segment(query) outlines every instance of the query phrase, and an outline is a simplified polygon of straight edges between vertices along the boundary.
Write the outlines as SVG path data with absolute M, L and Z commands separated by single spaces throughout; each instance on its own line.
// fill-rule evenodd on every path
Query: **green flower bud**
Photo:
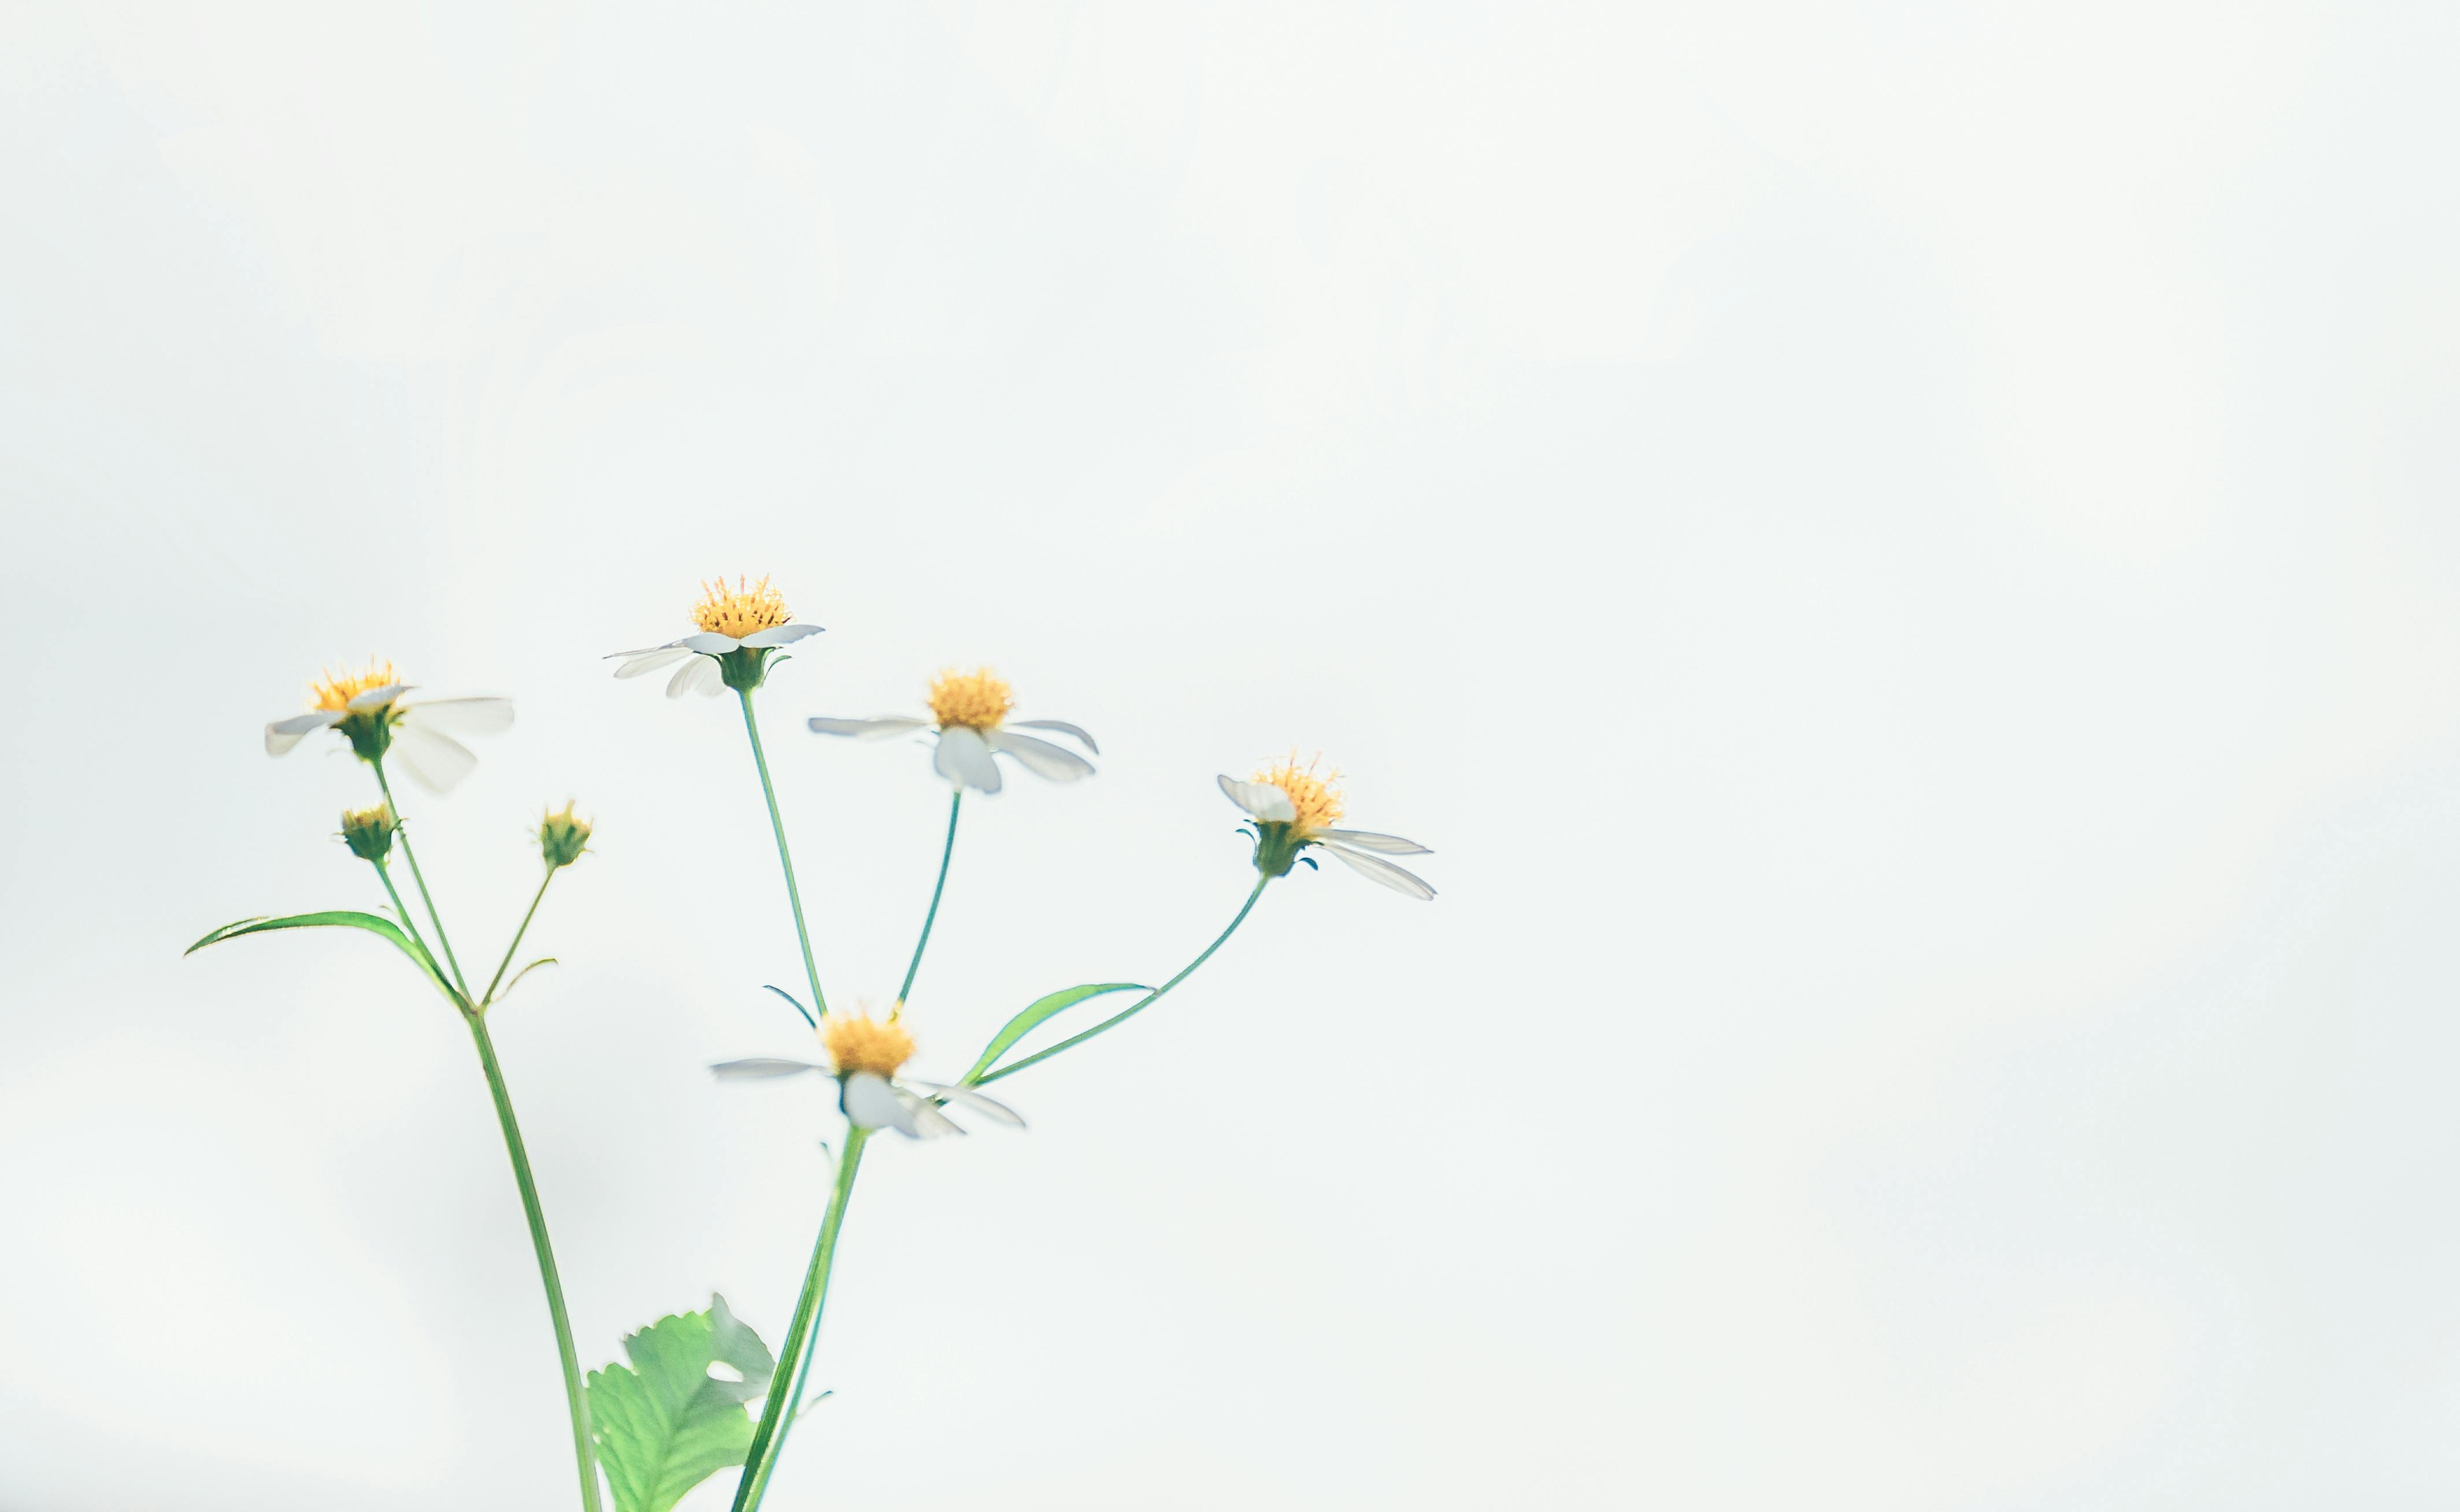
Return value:
M 341 820 L 341 836 L 353 855 L 381 865 L 389 855 L 399 822 L 387 801 L 371 807 L 345 812 Z
M 562 812 L 550 811 L 543 816 L 538 835 L 539 842 L 550 869 L 571 865 L 583 852 L 594 829 L 591 823 L 577 817 L 574 812 L 575 803 L 569 802 Z

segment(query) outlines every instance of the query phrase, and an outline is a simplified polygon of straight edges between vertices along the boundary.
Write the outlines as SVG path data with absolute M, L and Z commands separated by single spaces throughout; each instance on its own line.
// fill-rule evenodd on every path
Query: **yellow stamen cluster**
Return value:
M 914 1054 L 915 1041 L 894 1016 L 882 1022 L 863 1015 L 834 1012 L 823 1015 L 818 1032 L 839 1075 L 867 1072 L 883 1077 L 892 1075 Z
M 1296 812 L 1295 826 L 1303 831 L 1315 831 L 1334 825 L 1345 814 L 1345 805 L 1337 784 L 1341 776 L 1337 769 L 1318 776 L 1315 770 L 1320 755 L 1302 769 L 1296 763 L 1294 751 L 1288 758 L 1258 771 L 1250 780 L 1276 787 L 1288 797 Z
M 704 598 L 692 610 L 692 617 L 699 629 L 738 639 L 790 623 L 791 614 L 781 595 L 765 576 L 758 585 L 750 585 L 741 576 L 732 589 L 720 579 L 714 584 L 703 583 Z
M 926 699 L 938 723 L 944 727 L 962 726 L 981 731 L 999 727 L 1013 706 L 1010 685 L 985 667 L 966 674 L 948 668 L 936 674 Z
M 399 678 L 392 663 L 371 658 L 367 668 L 359 672 L 325 671 L 317 681 L 310 686 L 311 708 L 322 711 L 339 712 L 345 710 L 351 699 L 370 690 L 397 682 Z

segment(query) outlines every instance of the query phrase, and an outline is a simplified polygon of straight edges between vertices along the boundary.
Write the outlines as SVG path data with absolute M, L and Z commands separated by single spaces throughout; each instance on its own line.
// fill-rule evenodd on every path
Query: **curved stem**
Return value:
M 869 1131 L 850 1124 L 830 1202 L 790 1328 L 776 1357 L 793 1382 L 773 1381 L 732 1504 L 733 1512 L 751 1512 L 759 1505 L 782 1448 L 810 1367 L 805 1340 L 815 1337 L 825 1301 L 835 1249 Z
M 477 1007 L 482 1010 L 491 1003 L 507 969 L 541 902 L 545 891 L 558 868 L 550 864 L 525 914 L 485 991 L 478 1000 Z
M 896 998 L 896 1007 L 901 1008 L 906 1000 L 922 961 L 941 903 L 948 874 L 964 791 L 961 785 L 952 795 L 945 842 L 937 879 L 928 908 L 909 967 Z
M 501 1069 L 481 1015 L 471 1012 L 465 1014 L 482 1063 L 512 1163 L 546 1295 L 560 1354 L 585 1512 L 599 1512 L 601 1505 L 590 1417 L 560 1279 L 530 1165 Z
M 1238 928 L 1258 902 L 1271 878 L 1262 876 L 1232 921 L 1209 946 L 1175 976 L 1128 1008 L 1098 1024 L 1054 1045 L 975 1078 L 977 1085 L 995 1081 L 1098 1035 L 1137 1013 L 1163 996 L 1203 965 Z
M 395 910 L 412 939 L 423 950 L 428 948 L 418 929 L 414 916 L 407 908 L 390 876 L 389 869 L 382 862 L 370 862 L 379 876 Z
M 466 999 L 469 994 L 467 984 L 456 958 L 440 917 L 435 905 L 413 849 L 409 830 L 405 823 L 397 832 L 397 837 L 456 984 Z M 398 821 L 402 811 L 394 799 L 381 760 L 371 761 L 387 803 Z
M 817 974 L 783 824 L 753 713 L 752 690 L 745 688 L 738 690 L 744 719 L 767 804 L 809 985 L 816 1012 L 825 1016 L 827 1010 Z

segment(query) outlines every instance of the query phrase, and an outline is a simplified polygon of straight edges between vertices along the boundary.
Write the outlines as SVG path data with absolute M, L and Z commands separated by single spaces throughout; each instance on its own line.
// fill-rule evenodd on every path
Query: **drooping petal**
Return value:
M 814 634 L 822 632 L 824 628 L 814 625 L 791 623 L 786 625 L 756 632 L 742 639 L 741 645 L 748 648 L 764 649 L 789 645 Z
M 901 1078 L 902 1084 L 933 1097 L 954 1102 L 1013 1127 L 1026 1128 L 1025 1119 L 1011 1108 L 967 1086 L 941 1084 L 911 1078 Z
M 824 1072 L 826 1068 L 803 1061 L 777 1057 L 750 1057 L 712 1064 L 710 1069 L 719 1079 L 735 1080 L 772 1079 L 801 1075 L 810 1072 Z
M 694 653 L 682 647 L 663 647 L 621 654 L 627 658 L 614 674 L 618 679 L 627 679 L 659 670 Z
M 900 1085 L 891 1083 L 895 1094 L 903 1103 L 914 1123 L 917 1138 L 930 1139 L 965 1134 L 965 1130 L 947 1118 L 936 1102 L 919 1096 Z
M 704 655 L 712 656 L 734 650 L 744 643 L 737 639 L 713 632 L 704 631 L 684 637 L 672 644 Z
M 1241 781 L 1220 774 L 1219 782 L 1225 795 L 1251 816 L 1271 822 L 1290 822 L 1296 820 L 1296 810 L 1287 794 L 1272 784 Z
M 380 708 L 392 701 L 409 689 L 409 685 L 391 683 L 364 691 L 349 700 L 346 706 L 349 712 L 359 713 Z
M 267 754 L 278 756 L 285 754 L 308 735 L 336 724 L 344 715 L 339 711 L 318 711 L 269 723 L 265 727 L 265 743 Z
M 1323 847 L 1354 870 L 1389 887 L 1421 901 L 1431 901 L 1435 895 L 1434 889 L 1410 872 L 1372 856 L 1346 849 L 1337 844 L 1326 843 Z
M 910 733 L 927 726 L 929 722 L 920 718 L 901 716 L 881 716 L 861 719 L 815 716 L 807 720 L 808 728 L 815 733 L 866 739 L 880 739 Z
M 402 711 L 403 722 L 419 724 L 428 728 L 463 735 L 494 735 L 511 727 L 514 721 L 513 701 L 502 697 L 472 697 L 429 701 L 408 706 Z
M 859 1126 L 872 1129 L 893 1128 L 913 1138 L 922 1138 L 912 1111 L 885 1078 L 871 1073 L 855 1073 L 842 1080 L 840 1104 L 848 1119 Z
M 1421 855 L 1433 854 L 1429 848 L 1398 837 L 1377 833 L 1336 828 L 1312 831 L 1313 835 L 1325 841 L 1360 850 L 1390 855 Z
M 1093 737 L 1082 728 L 1065 721 L 1043 719 L 1012 720 L 1007 722 L 1008 728 L 1025 728 L 1050 730 L 1071 736 L 1076 739 L 1094 755 L 1099 756 L 1099 749 Z
M 665 691 L 667 698 L 679 698 L 695 692 L 713 696 L 723 687 L 723 676 L 716 661 L 705 655 L 690 655 L 669 680 Z
M 1003 729 L 994 729 L 983 736 L 993 751 L 1005 752 L 1040 777 L 1055 782 L 1072 781 L 1093 774 L 1095 769 L 1084 758 L 1053 743 Z
M 1002 777 L 981 734 L 966 726 L 952 726 L 942 729 L 934 760 L 935 769 L 944 779 L 992 795 L 1002 790 Z
M 445 794 L 468 777 L 478 762 L 475 754 L 452 738 L 411 722 L 394 726 L 389 752 L 399 759 L 402 769 L 434 794 Z

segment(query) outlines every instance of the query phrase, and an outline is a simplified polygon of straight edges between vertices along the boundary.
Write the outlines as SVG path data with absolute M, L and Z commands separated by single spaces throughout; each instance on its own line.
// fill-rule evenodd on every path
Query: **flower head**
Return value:
M 359 858 L 381 864 L 389 855 L 399 822 L 388 801 L 373 806 L 346 812 L 342 815 L 340 836 L 352 853 Z
M 1391 835 L 1334 827 L 1347 812 L 1337 772 L 1316 773 L 1317 760 L 1301 769 L 1292 756 L 1262 766 L 1247 782 L 1221 776 L 1218 779 L 1224 794 L 1248 814 L 1254 824 L 1255 864 L 1267 879 L 1286 876 L 1302 860 L 1312 868 L 1315 862 L 1301 854 L 1310 847 L 1321 846 L 1354 870 L 1389 887 L 1423 901 L 1434 897 L 1433 889 L 1413 874 L 1385 860 L 1381 856 L 1431 854 L 1426 847 Z
M 662 645 L 613 654 L 607 658 L 621 661 L 615 676 L 628 678 L 671 666 L 677 666 L 665 690 L 670 699 L 694 692 L 712 697 L 728 687 L 746 692 L 763 684 L 774 650 L 821 631 L 821 627 L 793 623 L 782 595 L 765 575 L 756 585 L 740 575 L 732 588 L 720 578 L 713 583 L 703 582 L 703 597 L 690 612 L 698 632 Z
M 1094 773 L 1092 763 L 1065 747 L 1018 731 L 1035 728 L 1067 735 L 1098 756 L 1094 737 L 1078 726 L 1058 720 L 1007 720 L 1014 704 L 1011 685 L 986 666 L 967 672 L 946 668 L 935 675 L 924 696 L 933 718 L 885 715 L 865 719 L 813 716 L 807 724 L 815 733 L 874 739 L 931 730 L 935 744 L 934 769 L 955 786 L 994 794 L 1002 790 L 1003 777 L 993 754 L 1002 754 L 1049 781 L 1072 781 Z
M 838 1080 L 840 1107 L 851 1124 L 865 1129 L 892 1128 L 911 1138 L 927 1139 L 965 1132 L 943 1110 L 959 1105 L 1007 1125 L 1023 1128 L 1021 1116 L 969 1085 L 940 1084 L 902 1076 L 898 1074 L 915 1054 L 915 1041 L 894 1011 L 886 1019 L 874 1019 L 866 1012 L 831 1012 L 823 1014 L 815 1028 L 830 1058 L 827 1066 L 783 1057 L 755 1057 L 719 1063 L 710 1068 L 722 1080 L 767 1079 L 818 1072 Z
M 886 1020 L 875 1020 L 866 1014 L 838 1012 L 823 1014 L 817 1031 L 839 1076 L 865 1074 L 881 1077 L 891 1077 L 914 1055 L 915 1040 L 894 1014 Z
M 498 733 L 512 724 L 513 709 L 509 699 L 487 697 L 436 700 L 414 704 L 399 702 L 410 690 L 390 662 L 371 658 L 363 671 L 326 671 L 309 688 L 309 712 L 266 724 L 264 743 L 268 754 L 281 756 L 316 730 L 336 729 L 360 758 L 373 764 L 394 756 L 403 769 L 434 792 L 445 792 L 467 777 L 477 761 L 475 755 L 445 732 L 468 735 Z
M 538 832 L 538 840 L 548 866 L 551 870 L 573 864 L 585 850 L 593 830 L 591 822 L 576 817 L 575 802 L 569 801 L 562 811 L 546 811 Z

